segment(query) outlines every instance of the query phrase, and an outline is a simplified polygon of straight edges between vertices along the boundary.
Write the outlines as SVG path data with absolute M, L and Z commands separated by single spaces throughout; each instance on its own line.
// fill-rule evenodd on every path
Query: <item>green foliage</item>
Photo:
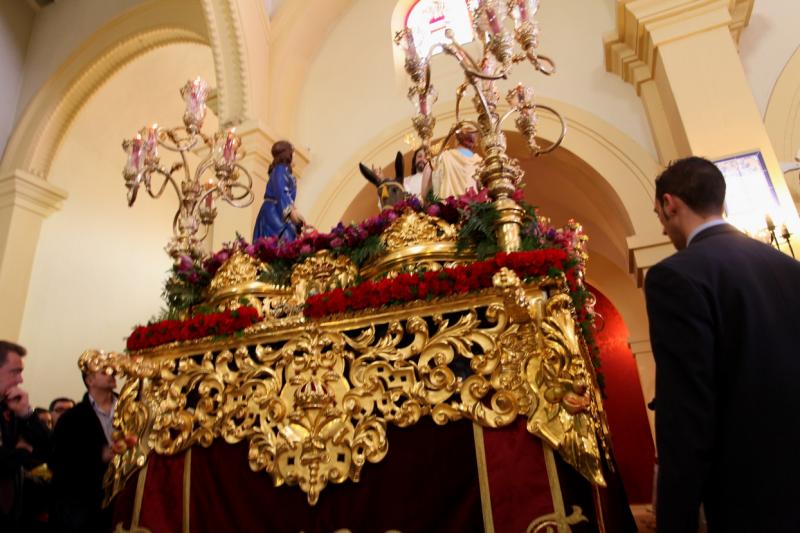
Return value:
M 474 250 L 478 260 L 483 260 L 499 252 L 494 226 L 499 216 L 498 212 L 493 203 L 476 203 L 471 206 L 470 215 L 463 223 L 458 234 L 456 243 L 458 252 L 470 249 Z
M 162 297 L 167 305 L 167 309 L 162 311 L 164 318 L 176 318 L 189 311 L 191 307 L 200 303 L 203 297 L 203 291 L 204 285 L 188 283 L 179 278 L 176 274 L 171 273 L 165 283 Z
M 385 251 L 385 246 L 378 235 L 371 235 L 366 239 L 357 247 L 350 250 L 348 255 L 353 262 L 357 267 L 360 267 L 381 254 Z
M 291 283 L 291 271 L 294 264 L 292 261 L 284 259 L 276 259 L 269 264 L 269 268 L 261 272 L 258 279 L 262 282 L 282 286 L 289 286 Z

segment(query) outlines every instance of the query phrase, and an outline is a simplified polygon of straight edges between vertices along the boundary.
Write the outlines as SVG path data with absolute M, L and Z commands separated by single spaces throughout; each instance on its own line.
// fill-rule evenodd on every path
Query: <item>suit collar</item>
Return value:
M 720 234 L 733 233 L 740 233 L 740 231 L 735 227 L 728 223 L 717 224 L 701 231 L 693 238 L 689 246 L 693 245 L 709 237 Z

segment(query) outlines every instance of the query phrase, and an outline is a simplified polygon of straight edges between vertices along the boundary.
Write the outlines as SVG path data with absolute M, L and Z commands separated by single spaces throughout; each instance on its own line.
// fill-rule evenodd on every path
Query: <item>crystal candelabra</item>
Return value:
M 537 156 L 553 151 L 561 142 L 567 128 L 562 116 L 550 107 L 534 103 L 533 89 L 520 83 L 506 92 L 506 101 L 511 108 L 501 116 L 498 111 L 499 95 L 498 81 L 508 79 L 514 64 L 529 62 L 536 71 L 549 75 L 555 73 L 555 66 L 551 59 L 537 53 L 539 29 L 534 17 L 538 9 L 538 0 L 481 0 L 470 5 L 475 35 L 482 46 L 480 59 L 476 60 L 455 40 L 453 30 L 447 29 L 445 34 L 450 42 L 433 47 L 424 57 L 418 53 L 412 32 L 407 28 L 396 32 L 394 40 L 405 52 L 405 69 L 412 82 L 408 95 L 417 110 L 412 122 L 427 152 L 432 156 L 431 143 L 435 121 L 431 109 L 438 96 L 431 83 L 430 60 L 432 53 L 440 49 L 457 60 L 465 75 L 465 80 L 456 90 L 456 121 L 440 146 L 444 147 L 451 136 L 461 127 L 472 126 L 477 130 L 484 156 L 479 175 L 481 184 L 487 188 L 499 213 L 498 230 L 498 243 L 504 251 L 518 250 L 520 246 L 520 230 L 523 218 L 523 209 L 511 198 L 523 174 L 518 163 L 506 155 L 506 139 L 501 127 L 506 119 L 516 114 L 515 126 L 525 138 L 532 153 Z M 537 126 L 537 109 L 544 109 L 554 114 L 560 122 L 561 132 L 555 141 L 544 147 L 539 146 L 536 140 Z M 477 121 L 461 119 L 461 100 L 470 87 L 474 90 L 472 100 L 477 116 Z
M 206 113 L 206 101 L 209 91 L 208 83 L 199 78 L 188 82 L 181 88 L 180 93 L 186 104 L 182 127 L 163 128 L 156 125 L 142 129 L 134 138 L 123 141 L 122 146 L 128 156 L 123 174 L 128 193 L 128 205 L 132 206 L 136 199 L 141 185 L 152 198 L 160 198 L 169 184 L 174 188 L 179 204 L 173 220 L 173 236 L 166 248 L 167 253 L 177 261 L 183 255 L 197 258 L 203 255 L 201 244 L 217 215 L 216 202 L 222 200 L 236 207 L 245 207 L 253 203 L 252 178 L 249 173 L 239 162 L 244 155 L 240 139 L 233 128 L 224 132 L 218 131 L 211 138 L 201 132 Z M 210 150 L 192 173 L 187 157 L 188 153 L 204 145 Z M 160 164 L 159 147 L 178 154 L 181 158 L 168 169 Z M 154 177 L 164 179 L 158 186 L 154 186 Z M 182 180 L 178 178 L 179 171 L 183 171 Z M 199 234 L 201 224 L 205 230 Z

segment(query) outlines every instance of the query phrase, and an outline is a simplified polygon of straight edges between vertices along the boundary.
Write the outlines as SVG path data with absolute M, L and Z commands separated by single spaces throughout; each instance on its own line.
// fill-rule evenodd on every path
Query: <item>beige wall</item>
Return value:
M 748 27 L 743 31 L 739 45 L 740 55 L 750 87 L 760 111 L 764 115 L 776 82 L 788 61 L 800 44 L 800 32 L 797 27 L 800 20 L 800 2 L 792 0 L 756 0 Z
M 75 52 L 99 27 L 136 5 L 146 0 L 64 0 L 54 2 L 38 12 L 32 28 L 18 105 L 18 115 L 23 111 L 35 94 L 71 54 Z M 20 0 L 14 0 L 20 3 L 25 3 Z
M 56 156 L 49 178 L 52 183 L 68 191 L 69 197 L 62 210 L 47 218 L 43 223 L 31 280 L 20 340 L 29 350 L 25 379 L 34 404 L 44 405 L 57 395 L 79 396 L 83 389 L 76 363 L 83 350 L 94 347 L 109 350 L 124 349 L 124 339 L 137 323 L 144 323 L 161 308 L 160 293 L 170 262 L 163 248 L 170 237 L 172 216 L 177 205 L 173 192 L 168 189 L 161 200 L 154 201 L 141 191 L 135 205 L 128 209 L 121 172 L 125 159 L 120 140 L 133 135 L 145 124 L 178 125 L 183 112 L 183 104 L 177 90 L 186 80 L 200 75 L 214 84 L 213 62 L 209 48 L 202 45 L 171 45 L 149 53 L 125 67 L 102 87 L 78 114 Z M 205 132 L 217 129 L 216 119 L 210 113 Z
M 25 2 L 14 0 L 0 0 L 0 74 L 0 119 L 0 157 L 3 152 L 14 123 L 16 112 L 16 103 L 19 96 L 25 62 L 25 58 L 34 18 L 34 12 Z
M 309 69 L 297 116 L 296 143 L 309 149 L 311 162 L 302 178 L 298 194 L 300 207 L 309 210 L 321 200 L 319 195 L 359 152 L 359 148 L 373 143 L 386 130 L 403 120 L 410 127 L 411 105 L 405 97 L 405 89 L 394 71 L 390 25 L 395 0 L 356 0 L 336 25 Z M 560 0 L 556 2 L 543 2 L 540 12 L 541 51 L 556 60 L 559 70 L 551 79 L 533 73 L 530 67 L 520 65 L 515 70 L 515 79 L 508 82 L 509 86 L 519 80 L 531 82 L 539 95 L 552 97 L 585 110 L 612 124 L 655 156 L 644 112 L 633 90 L 618 78 L 605 73 L 601 36 L 614 27 L 613 1 Z M 436 113 L 451 109 L 455 88 L 464 78 L 452 57 L 436 57 L 433 63 L 433 81 L 440 96 L 440 104 L 433 107 Z

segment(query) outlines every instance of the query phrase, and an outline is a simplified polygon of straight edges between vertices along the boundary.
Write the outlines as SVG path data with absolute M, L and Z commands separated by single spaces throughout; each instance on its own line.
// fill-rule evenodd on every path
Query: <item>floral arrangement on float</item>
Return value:
M 327 251 L 335 257 L 344 257 L 360 268 L 389 251 L 379 237 L 406 213 L 423 213 L 457 227 L 456 254 L 467 255 L 470 261 L 448 268 L 416 273 L 407 272 L 375 279 L 356 279 L 354 284 L 308 295 L 302 306 L 302 313 L 308 320 L 318 320 L 335 315 L 358 312 L 478 292 L 492 287 L 492 277 L 504 268 L 514 271 L 524 283 L 564 276 L 577 313 L 577 319 L 596 369 L 600 366 L 593 334 L 593 297 L 582 285 L 586 263 L 585 236 L 580 225 L 571 220 L 564 228 L 551 227 L 545 218 L 538 215 L 536 208 L 523 200 L 523 189 L 517 189 L 512 197 L 525 211 L 525 221 L 521 233 L 521 250 L 517 252 L 501 252 L 495 237 L 494 226 L 498 213 L 486 190 L 469 189 L 463 196 L 442 199 L 432 198 L 425 205 L 417 197 L 411 197 L 360 223 L 339 224 L 326 233 L 311 230 L 292 242 L 269 237 L 250 243 L 240 237 L 206 257 L 179 256 L 172 268 L 163 293 L 167 307 L 162 313 L 162 318 L 136 327 L 126 343 L 130 352 L 188 340 L 235 335 L 264 319 L 255 307 L 244 305 L 220 311 L 206 304 L 211 282 L 224 264 L 236 254 L 244 254 L 264 267 L 258 273 L 259 281 L 286 288 L 290 285 L 292 268 L 320 252 Z

